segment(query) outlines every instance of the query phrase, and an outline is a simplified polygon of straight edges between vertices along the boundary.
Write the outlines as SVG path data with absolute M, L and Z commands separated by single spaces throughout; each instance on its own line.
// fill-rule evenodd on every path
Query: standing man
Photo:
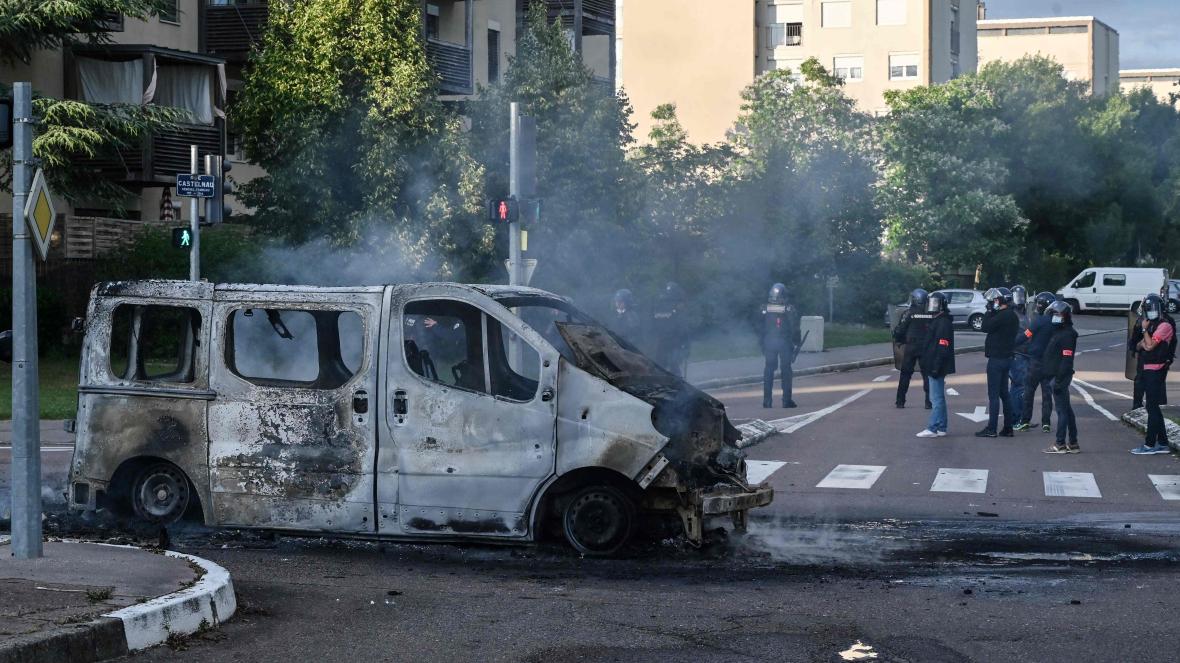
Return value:
M 613 300 L 615 315 L 611 324 L 611 329 L 618 335 L 622 337 L 632 345 L 638 347 L 641 343 L 641 322 L 635 310 L 632 292 L 628 289 L 620 289 L 615 294 Z
M 1166 454 L 1170 452 L 1161 406 L 1164 399 L 1166 372 L 1174 351 L 1175 327 L 1164 318 L 1164 301 L 1157 295 L 1151 294 L 1142 303 L 1143 317 L 1141 324 L 1143 335 L 1137 346 L 1142 360 L 1141 379 L 1148 417 L 1146 436 L 1143 445 L 1130 451 L 1137 455 Z
M 688 354 L 689 336 L 686 329 L 681 311 L 684 299 L 683 292 L 676 282 L 668 282 L 653 311 L 651 343 L 655 350 L 655 359 L 658 364 L 668 371 L 680 377 L 684 377 Z
M 793 382 L 792 364 L 795 350 L 800 344 L 800 320 L 796 309 L 789 303 L 785 284 L 775 283 L 770 290 L 767 303 L 762 310 L 763 320 L 763 332 L 761 338 L 761 343 L 765 361 L 764 372 L 764 390 L 763 408 L 772 408 L 773 385 L 776 368 L 781 369 L 782 391 L 782 405 L 785 409 L 798 407 L 792 398 Z
M 1045 449 L 1044 454 L 1080 453 L 1076 420 L 1070 400 L 1070 385 L 1074 371 L 1074 358 L 1078 335 L 1072 324 L 1072 309 L 1066 302 L 1056 301 L 1048 307 L 1047 314 L 1050 318 L 1053 331 L 1042 359 L 1042 370 L 1052 377 L 1052 392 L 1057 415 L 1056 442 Z
M 893 331 L 894 342 L 905 346 L 899 370 L 900 374 L 895 403 L 897 408 L 904 408 L 909 387 L 914 370 L 926 346 L 932 317 L 927 311 L 929 296 L 926 290 L 920 288 L 912 291 L 910 298 L 910 307 L 901 314 L 897 326 Z M 926 410 L 932 408 L 929 393 L 929 383 L 926 374 L 922 371 L 922 379 Z
M 1051 431 L 1051 417 L 1053 409 L 1051 388 L 1052 376 L 1043 372 L 1042 359 L 1053 331 L 1052 321 L 1046 311 L 1056 299 L 1052 293 L 1042 292 L 1036 296 L 1028 327 L 1024 334 L 1027 339 L 1023 347 L 1029 358 L 1029 364 L 1020 414 L 1018 423 L 1014 426 L 1015 430 L 1026 431 L 1031 429 L 1031 419 L 1033 412 L 1033 404 L 1038 386 L 1040 389 L 1042 402 L 1041 413 L 1041 430 L 1047 433 Z
M 927 312 L 932 315 L 926 345 L 921 355 L 920 366 L 929 383 L 929 395 L 932 402 L 932 410 L 927 427 L 916 435 L 921 438 L 943 437 L 947 435 L 948 425 L 948 416 L 946 402 L 946 377 L 955 372 L 954 338 L 952 320 L 949 314 L 949 299 L 945 294 L 936 292 L 929 296 L 927 308 Z
M 1020 415 L 1023 411 L 1023 402 L 1029 363 L 1029 357 L 1024 346 L 1027 340 L 1025 333 L 1028 329 L 1030 320 L 1027 310 L 1027 289 L 1021 285 L 1017 285 L 1012 288 L 1012 307 L 1017 315 L 1019 323 L 1016 336 L 1014 340 L 1014 354 L 1009 373 L 1010 386 L 1009 395 L 1012 410 L 1017 422 L 1021 421 Z
M 991 288 L 985 294 L 988 309 L 984 316 L 981 330 L 987 334 L 985 341 L 986 368 L 989 405 L 989 419 L 987 427 L 977 432 L 976 437 L 994 438 L 998 435 L 1012 437 L 1014 420 L 1009 394 L 1009 373 L 1014 353 L 1014 346 L 1020 320 L 1012 309 L 1012 293 L 1006 288 Z M 1001 405 L 1003 410 L 1004 426 L 997 434 L 998 421 Z

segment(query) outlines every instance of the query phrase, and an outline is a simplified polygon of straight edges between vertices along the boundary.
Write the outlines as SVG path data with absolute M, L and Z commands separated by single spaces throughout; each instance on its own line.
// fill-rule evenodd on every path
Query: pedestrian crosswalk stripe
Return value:
M 1092 473 L 1078 472 L 1043 472 L 1043 478 L 1045 495 L 1051 497 L 1086 497 L 1101 498 L 1102 496 Z
M 753 485 L 760 484 L 775 472 L 786 464 L 785 462 L 775 461 L 762 461 L 746 460 L 747 472 L 747 483 Z
M 1180 475 L 1148 475 L 1153 484 L 1164 500 L 1180 500 Z
M 839 488 L 868 489 L 872 486 L 885 470 L 887 466 L 849 465 L 842 464 L 837 466 L 822 480 L 817 484 L 816 488 Z
M 872 380 L 873 382 L 878 383 L 887 381 L 892 377 L 889 375 L 882 375 L 877 377 Z
M 940 468 L 930 489 L 933 492 L 985 493 L 987 485 L 989 471 L 985 469 Z

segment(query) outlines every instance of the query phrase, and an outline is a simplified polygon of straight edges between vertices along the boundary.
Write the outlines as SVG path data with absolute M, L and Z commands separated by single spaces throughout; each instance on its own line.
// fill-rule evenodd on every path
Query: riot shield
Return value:
M 895 369 L 900 370 L 902 366 L 906 349 L 906 344 L 894 341 L 892 345 L 893 349 L 893 364 Z
M 1127 330 L 1125 340 L 1125 377 L 1129 380 L 1135 380 L 1137 373 L 1137 357 L 1136 353 L 1132 352 L 1130 341 L 1134 332 L 1138 319 L 1137 311 L 1131 310 L 1128 314 Z

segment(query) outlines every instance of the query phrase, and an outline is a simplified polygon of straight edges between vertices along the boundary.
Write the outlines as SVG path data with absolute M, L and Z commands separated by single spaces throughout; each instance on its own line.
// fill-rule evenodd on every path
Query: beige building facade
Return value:
M 1120 81 L 1120 88 L 1123 93 L 1127 93 L 1139 87 L 1148 87 L 1160 101 L 1167 103 L 1173 103 L 1171 95 L 1180 95 L 1180 68 L 1164 68 L 1160 69 L 1146 69 L 1124 70 L 1119 71 Z
M 863 111 L 878 114 L 887 112 L 885 92 L 944 82 L 976 69 L 976 0 L 680 0 L 674 14 L 662 3 L 645 0 L 620 0 L 616 82 L 629 96 L 636 110 L 637 136 L 644 140 L 651 126 L 650 112 L 661 103 L 676 103 L 680 119 L 695 142 L 712 142 L 724 139 L 739 115 L 742 90 L 761 74 L 778 68 L 796 72 L 803 61 L 813 57 L 845 81 L 844 89 Z
M 1011 62 L 1029 55 L 1042 55 L 1053 59 L 1062 65 L 1066 79 L 1086 82 L 1093 94 L 1102 96 L 1119 90 L 1119 33 L 1093 16 L 1044 18 L 979 20 L 978 25 L 979 67 L 993 61 Z

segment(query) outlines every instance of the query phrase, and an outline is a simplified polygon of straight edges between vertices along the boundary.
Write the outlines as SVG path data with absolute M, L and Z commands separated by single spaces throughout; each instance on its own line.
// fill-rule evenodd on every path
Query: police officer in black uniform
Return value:
M 793 361 L 796 348 L 800 345 L 800 320 L 796 309 L 789 303 L 785 284 L 775 283 L 770 290 L 767 303 L 762 309 L 763 327 L 761 343 L 765 361 L 764 374 L 764 392 L 763 407 L 768 408 L 772 407 L 773 384 L 776 369 L 781 370 L 782 388 L 782 404 L 785 409 L 798 407 L 792 398 L 792 387 L 793 377 L 791 365 Z
M 620 289 L 614 295 L 613 302 L 615 313 L 610 326 L 615 333 L 625 339 L 632 345 L 637 346 L 641 344 L 641 331 L 642 323 L 634 308 L 634 299 L 632 293 L 629 289 Z
M 684 300 L 684 292 L 676 282 L 668 282 L 657 303 L 653 312 L 651 332 L 653 336 L 652 343 L 655 349 L 655 359 L 659 365 L 675 375 L 683 377 L 688 356 L 689 342 L 690 338 L 685 327 L 682 311 Z
M 902 312 L 897 325 L 893 332 L 894 341 L 905 346 L 900 365 L 897 367 L 900 373 L 896 396 L 896 408 L 904 408 L 909 387 L 915 367 L 927 345 L 931 316 L 927 311 L 929 296 L 926 290 L 919 288 L 912 291 L 910 298 L 910 307 Z M 929 393 L 929 383 L 926 374 L 922 372 L 923 391 L 925 396 L 925 409 L 932 409 Z
M 1042 373 L 1052 377 L 1052 390 L 1057 419 L 1056 442 L 1043 451 L 1052 454 L 1079 453 L 1077 424 L 1070 400 L 1070 386 L 1074 373 L 1074 361 L 1078 334 L 1072 325 L 1072 308 L 1063 301 L 1056 301 L 1048 307 L 1046 314 L 1050 317 L 1052 332 L 1042 358 Z

